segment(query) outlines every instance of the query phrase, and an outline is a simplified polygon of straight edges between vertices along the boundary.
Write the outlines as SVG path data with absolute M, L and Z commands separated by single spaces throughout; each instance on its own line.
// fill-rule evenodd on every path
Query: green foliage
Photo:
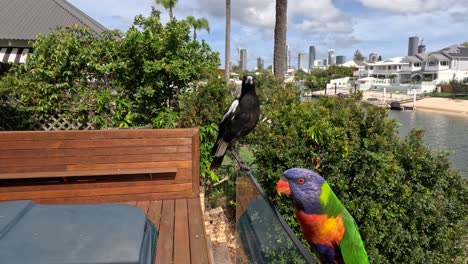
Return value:
M 146 126 L 167 127 L 176 127 L 178 104 L 177 96 L 187 90 L 194 81 L 204 78 L 219 64 L 218 54 L 212 51 L 206 43 L 191 41 L 189 25 L 184 21 L 180 22 L 173 20 L 166 25 L 161 25 L 159 12 L 153 8 L 149 17 L 137 16 L 132 27 L 124 35 L 114 30 L 96 36 L 89 29 L 76 26 L 55 31 L 48 36 L 39 36 L 33 45 L 34 52 L 29 57 L 26 64 L 15 65 L 0 81 L 0 92 L 5 103 L 8 97 L 9 106 L 0 109 L 6 116 L 14 110 L 22 113 L 31 112 L 29 121 L 33 122 L 58 114 L 66 115 L 67 119 L 93 123 L 96 128 L 107 127 Z M 27 127 L 27 122 L 11 126 L 18 129 Z M 1 123 L 7 123 L 2 117 Z
M 461 263 L 464 258 L 464 243 L 467 227 L 467 186 L 456 172 L 451 169 L 446 154 L 431 150 L 423 144 L 422 133 L 418 131 L 414 132 L 403 141 L 398 140 L 395 120 L 388 119 L 386 110 L 362 104 L 353 99 L 327 98 L 305 103 L 299 103 L 291 87 L 284 90 L 279 86 L 269 88 L 270 100 L 276 103 L 262 106 L 262 113 L 266 121 L 259 124 L 253 140 L 257 144 L 253 148 L 258 168 L 257 173 L 259 181 L 290 225 L 299 233 L 299 228 L 295 218 L 290 198 L 281 197 L 276 194 L 275 185 L 285 169 L 293 167 L 315 168 L 317 157 L 321 160 L 318 172 L 325 177 L 336 194 L 355 219 L 359 227 L 371 263 Z
M 297 80 L 295 81 L 304 80 L 305 76 L 306 76 L 306 72 L 304 70 L 300 69 L 296 72 L 294 79 Z
M 171 20 L 175 19 L 174 18 L 173 11 L 174 6 L 177 4 L 178 0 L 156 0 L 157 5 L 158 4 L 161 4 L 165 9 L 169 11 L 169 15 Z
M 32 112 L 31 118 L 35 120 L 43 119 L 56 114 L 63 114 L 73 120 L 93 122 L 97 127 L 116 126 L 129 126 L 132 122 L 132 102 L 121 96 L 123 92 L 116 84 L 115 70 L 123 66 L 115 51 L 115 39 L 119 37 L 119 33 L 115 31 L 106 32 L 98 36 L 94 35 L 89 29 L 75 26 L 52 32 L 48 37 L 39 35 L 37 40 L 33 45 L 34 52 L 29 57 L 25 64 L 14 65 L 7 75 L 3 77 L 0 83 L 0 89 L 7 91 L 8 96 L 18 101 L 17 107 L 18 111 L 27 110 Z
M 452 85 L 453 92 L 457 92 L 468 93 L 468 85 L 467 83 L 463 83 L 463 81 L 459 80 L 451 80 L 450 83 L 451 87 Z
M 198 30 L 203 29 L 207 30 L 208 34 L 210 31 L 210 29 L 208 20 L 205 18 L 201 18 L 197 19 L 192 16 L 188 16 L 186 20 L 187 20 L 187 23 L 193 27 L 193 40 L 196 40 L 197 35 L 196 32 Z
M 468 48 L 468 42 L 466 42 L 462 43 L 463 46 L 467 48 Z
M 354 56 L 353 60 L 358 61 L 363 61 L 365 59 L 361 52 L 358 50 L 356 50 L 355 54 L 354 52 Z
M 134 26 L 129 29 L 120 45 L 122 59 L 125 63 L 125 67 L 121 70 L 119 75 L 127 97 L 136 102 L 136 121 L 139 125 L 148 123 L 156 116 L 158 112 L 168 107 L 178 109 L 177 96 L 189 88 L 189 84 L 193 81 L 206 77 L 206 74 L 215 69 L 219 62 L 218 54 L 211 51 L 209 47 L 204 41 L 198 42 L 190 40 L 190 28 L 184 20 L 180 22 L 172 20 L 165 26 L 161 25 L 159 11 L 153 9 L 149 18 L 139 16 L 135 18 Z
M 305 75 L 305 85 L 309 88 L 315 90 L 321 89 L 325 88 L 327 83 L 331 80 L 346 77 L 352 77 L 354 69 L 350 67 L 345 67 L 336 65 L 332 65 L 326 69 L 313 69 L 310 73 Z
M 152 126 L 155 128 L 175 128 L 178 126 L 179 114 L 179 113 L 170 108 L 167 108 L 163 111 L 159 112 L 158 116 L 152 119 Z

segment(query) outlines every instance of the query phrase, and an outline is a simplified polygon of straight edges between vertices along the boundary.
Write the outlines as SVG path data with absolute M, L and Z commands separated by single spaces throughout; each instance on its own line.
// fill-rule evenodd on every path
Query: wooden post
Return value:
M 337 93 L 337 84 L 335 82 L 335 96 Z

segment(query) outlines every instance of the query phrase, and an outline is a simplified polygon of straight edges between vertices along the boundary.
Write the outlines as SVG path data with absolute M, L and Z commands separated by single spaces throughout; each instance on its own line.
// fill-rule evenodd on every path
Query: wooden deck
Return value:
M 189 198 L 187 199 L 159 200 L 153 201 L 143 201 L 127 202 L 125 203 L 137 207 L 143 211 L 154 224 L 158 230 L 159 234 L 156 247 L 156 259 L 155 263 L 192 263 L 196 264 L 201 263 L 211 263 L 208 248 L 208 241 L 205 232 L 203 217 L 199 198 Z

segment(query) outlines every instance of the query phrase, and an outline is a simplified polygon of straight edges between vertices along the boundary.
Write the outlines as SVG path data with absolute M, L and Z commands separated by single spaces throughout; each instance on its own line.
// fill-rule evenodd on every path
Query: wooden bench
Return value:
M 40 203 L 78 203 L 119 202 L 171 198 L 199 197 L 199 135 L 197 129 L 170 129 L 166 130 L 150 129 L 132 130 L 68 131 L 38 131 L 0 132 L 0 201 L 9 200 L 30 199 Z
M 158 226 L 159 236 L 157 247 L 156 263 L 211 263 L 209 242 L 205 233 L 200 197 L 199 176 L 199 129 L 125 129 L 121 130 L 78 131 L 22 131 L 0 132 L 0 201 L 17 200 L 32 200 L 37 203 L 58 204 L 97 203 L 126 203 L 139 207 Z

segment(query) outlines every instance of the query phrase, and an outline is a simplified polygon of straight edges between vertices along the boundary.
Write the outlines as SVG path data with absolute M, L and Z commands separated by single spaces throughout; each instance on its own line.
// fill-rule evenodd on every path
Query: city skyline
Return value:
M 315 46 L 309 46 L 309 69 L 310 69 L 314 66 L 314 62 L 316 59 L 316 55 Z
M 339 54 L 351 59 L 356 49 L 360 50 L 362 54 L 377 53 L 384 58 L 403 56 L 407 55 L 408 47 L 408 37 L 413 36 L 423 36 L 427 51 L 434 51 L 451 45 L 468 41 L 468 9 L 467 0 L 432 1 L 428 4 L 422 0 L 410 0 L 396 4 L 390 0 L 375 1 L 365 0 L 319 0 L 312 2 L 289 0 L 288 5 L 288 27 L 287 40 L 294 58 L 299 52 L 307 50 L 310 45 L 314 45 L 316 50 L 316 58 L 326 58 L 328 49 L 333 48 Z M 249 52 L 248 68 L 253 69 L 256 65 L 256 57 L 263 57 L 266 67 L 272 64 L 273 58 L 275 1 L 266 0 L 239 0 L 231 4 L 231 58 L 235 58 L 237 47 L 247 48 Z M 114 0 L 91 1 L 69 0 L 74 5 L 109 29 L 119 29 L 125 32 L 132 24 L 134 17 L 140 14 L 148 15 L 153 4 L 161 13 L 161 19 L 164 24 L 169 20 L 167 11 L 152 0 L 136 0 L 132 1 Z M 180 0 L 174 8 L 174 14 L 177 19 L 183 19 L 190 15 L 208 18 L 210 25 L 210 33 L 203 31 L 197 32 L 198 38 L 203 39 L 216 51 L 220 53 L 221 65 L 224 65 L 225 13 L 225 2 L 217 0 Z

